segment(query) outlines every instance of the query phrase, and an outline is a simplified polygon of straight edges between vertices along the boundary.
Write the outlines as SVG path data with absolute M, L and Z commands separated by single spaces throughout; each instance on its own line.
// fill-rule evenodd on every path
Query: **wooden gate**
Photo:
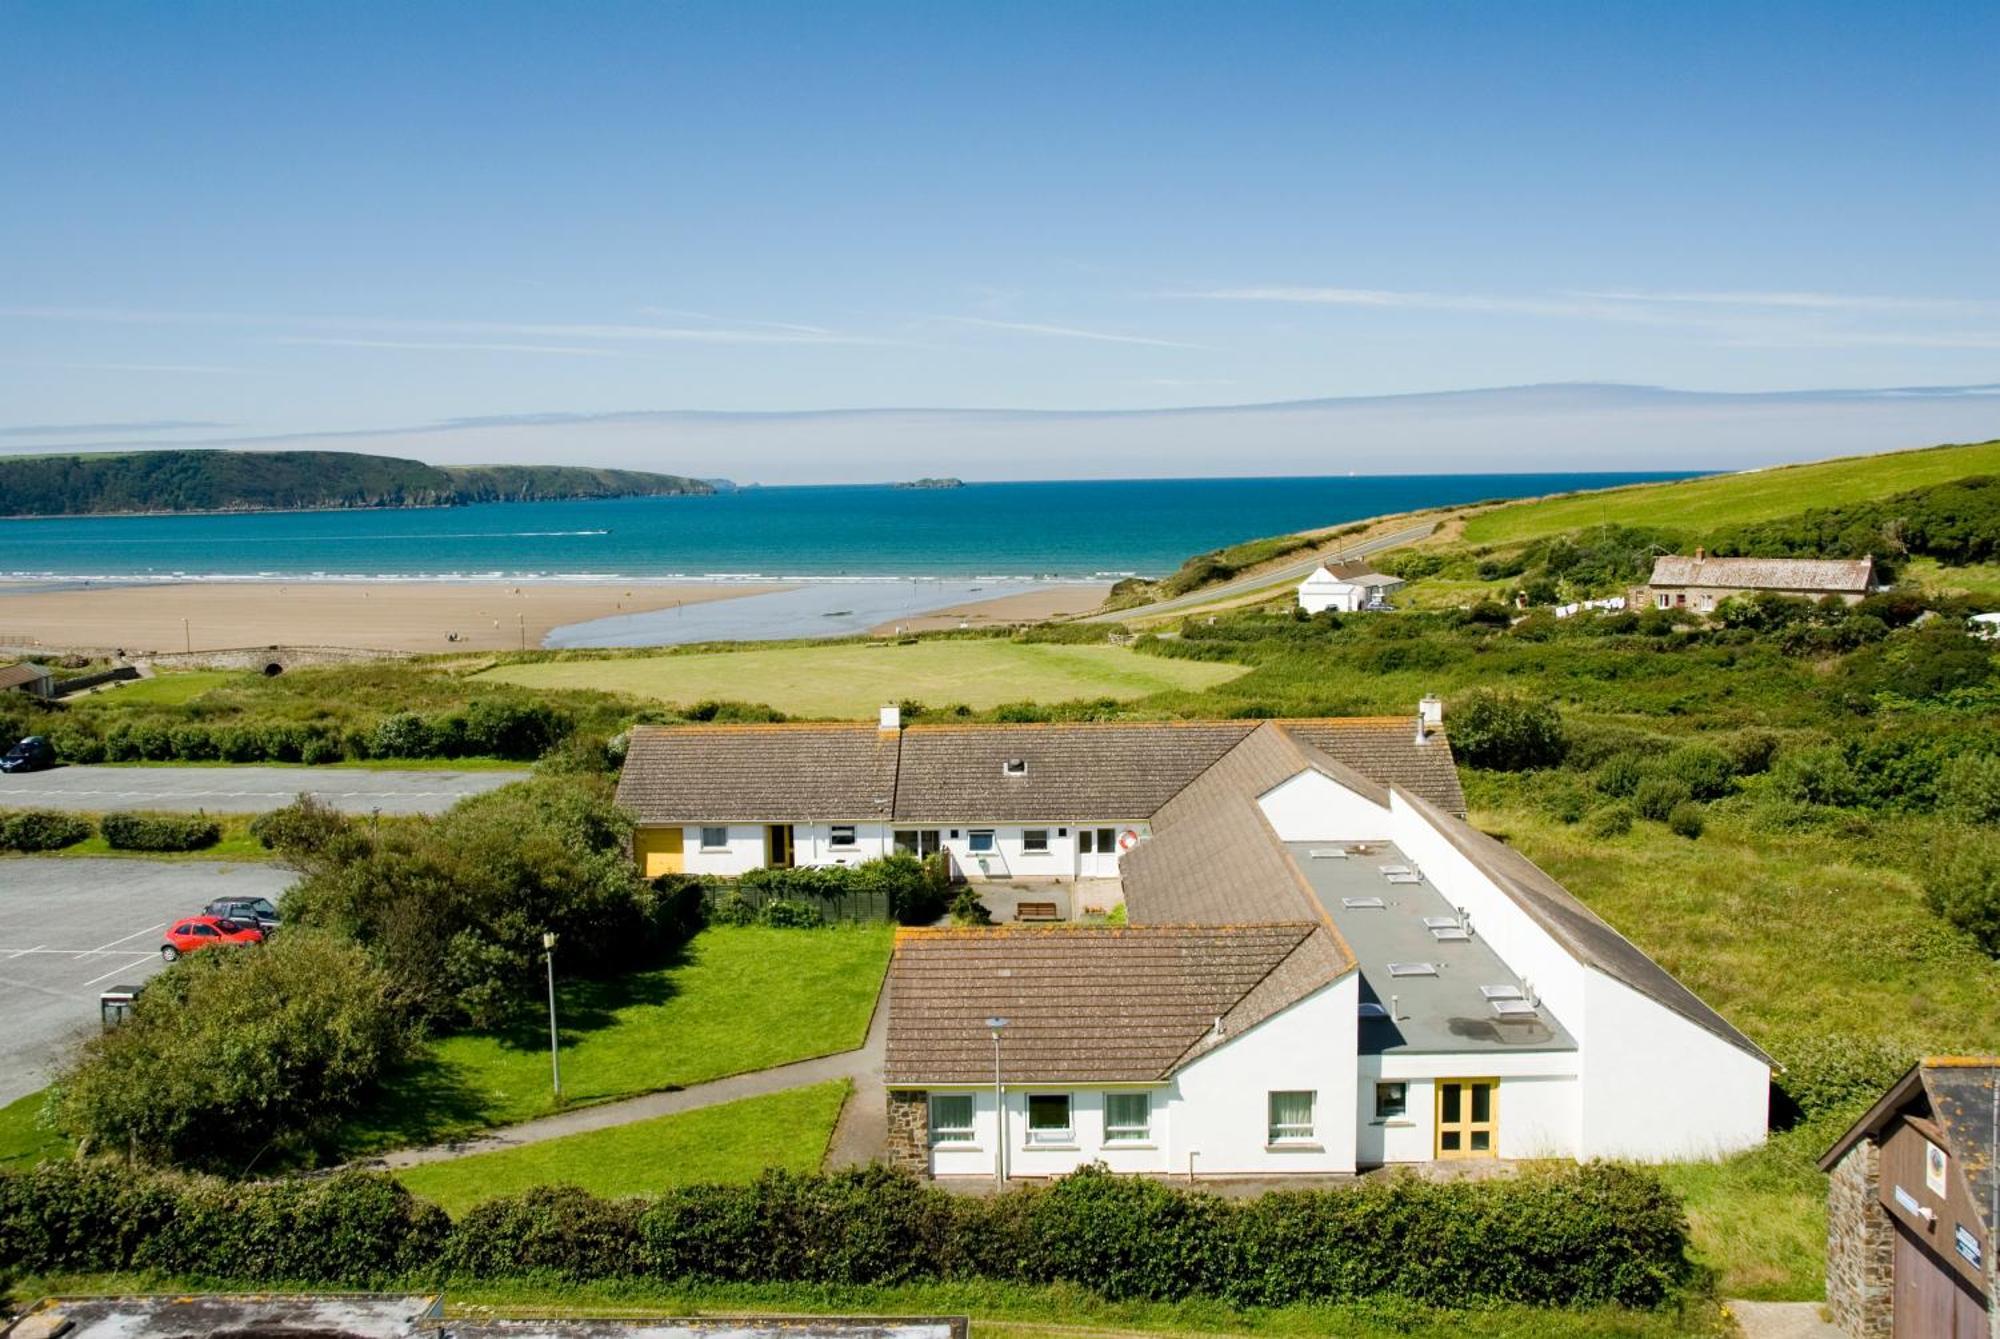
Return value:
M 1902 1223 L 1897 1221 L 1894 1260 L 1894 1339 L 1989 1339 L 1988 1313 L 1982 1299 L 1959 1279 L 1955 1271 L 1941 1261 Z

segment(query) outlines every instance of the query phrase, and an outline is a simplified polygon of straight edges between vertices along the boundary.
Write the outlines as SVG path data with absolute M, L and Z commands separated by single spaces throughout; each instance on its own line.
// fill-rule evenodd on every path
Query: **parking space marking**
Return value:
M 26 954 L 35 952 L 44 946 L 38 945 L 33 948 L 19 950 L 13 953 L 9 954 L 9 958 L 17 958 Z
M 108 942 L 92 952 L 98 952 L 112 948 L 133 938 L 158 932 L 166 928 L 168 922 L 163 922 Z
M 128 973 L 136 966 L 138 961 L 143 961 L 154 955 L 150 953 L 143 953 L 131 954 L 128 950 L 128 955 L 138 960 L 126 963 L 110 971 L 83 983 L 83 988 L 95 985 L 116 976 Z

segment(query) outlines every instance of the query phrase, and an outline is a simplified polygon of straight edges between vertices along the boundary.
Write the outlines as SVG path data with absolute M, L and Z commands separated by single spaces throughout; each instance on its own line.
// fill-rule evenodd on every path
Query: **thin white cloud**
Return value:
M 1790 333 L 1753 334 L 1723 339 L 1721 343 L 1739 347 L 1784 348 L 1905 348 L 1951 350 L 2000 350 L 2000 331 L 1933 332 L 1846 330 L 1802 330 Z
M 1061 338 L 1144 346 L 1189 349 L 1203 349 L 1207 346 L 1180 341 L 1055 325 L 960 316 L 946 316 L 938 319 L 961 325 Z
M 1801 291 L 1711 291 L 1580 290 L 1573 296 L 1619 302 L 1720 307 L 1794 309 L 1818 311 L 1889 312 L 1965 312 L 1993 308 L 1994 303 L 1975 300 L 1904 296 L 1868 295 Z
M 316 331 L 350 331 L 378 334 L 421 334 L 553 339 L 732 344 L 880 344 L 892 342 L 872 337 L 811 329 L 695 327 L 621 323 L 509 322 L 474 320 L 330 317 L 209 312 L 180 312 L 106 308 L 16 306 L 0 308 L 0 318 L 127 324 L 204 325 L 249 327 L 284 326 Z
M 612 349 L 540 344 L 455 341 L 430 341 L 298 336 L 273 338 L 270 342 L 279 345 L 354 348 L 406 351 L 479 352 L 613 358 L 629 356 L 625 351 Z
M 641 315 L 680 320 L 696 320 L 713 322 L 718 324 L 770 329 L 800 334 L 832 336 L 838 333 L 826 327 L 801 323 L 742 318 L 730 318 L 696 310 L 651 306 L 645 306 L 638 309 Z

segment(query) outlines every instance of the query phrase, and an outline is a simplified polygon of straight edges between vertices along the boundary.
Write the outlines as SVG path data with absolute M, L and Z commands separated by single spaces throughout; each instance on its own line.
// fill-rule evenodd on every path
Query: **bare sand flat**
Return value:
M 272 646 L 323 646 L 409 652 L 487 651 L 538 647 L 552 627 L 594 619 L 791 589 L 783 584 L 683 583 L 561 583 L 246 582 L 242 583 L 176 583 L 52 590 L 0 585 L 0 644 L 100 650 L 120 648 L 132 654 Z
M 998 626 L 1036 622 L 1060 616 L 1090 612 L 1101 606 L 1111 588 L 1111 583 L 1078 583 L 1049 586 L 1043 589 L 981 601 L 970 601 L 880 624 L 870 630 L 876 636 L 894 636 L 900 631 L 915 632 Z

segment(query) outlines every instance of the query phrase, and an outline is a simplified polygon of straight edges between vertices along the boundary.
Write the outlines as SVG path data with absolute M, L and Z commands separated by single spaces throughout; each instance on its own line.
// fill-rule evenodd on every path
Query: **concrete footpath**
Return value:
M 1760 1302 L 1732 1300 L 1725 1304 L 1737 1320 L 1744 1339 L 1844 1339 L 1844 1332 L 1822 1319 L 1820 1302 Z
M 393 1170 L 533 1144 L 844 1078 L 852 1082 L 855 1090 L 842 1112 L 826 1161 L 832 1167 L 866 1164 L 880 1155 L 886 1136 L 883 1079 L 886 1050 L 887 1015 L 886 986 L 878 997 L 863 1045 L 857 1049 L 750 1072 L 695 1085 L 577 1109 L 492 1131 L 472 1139 L 391 1152 L 366 1164 Z

